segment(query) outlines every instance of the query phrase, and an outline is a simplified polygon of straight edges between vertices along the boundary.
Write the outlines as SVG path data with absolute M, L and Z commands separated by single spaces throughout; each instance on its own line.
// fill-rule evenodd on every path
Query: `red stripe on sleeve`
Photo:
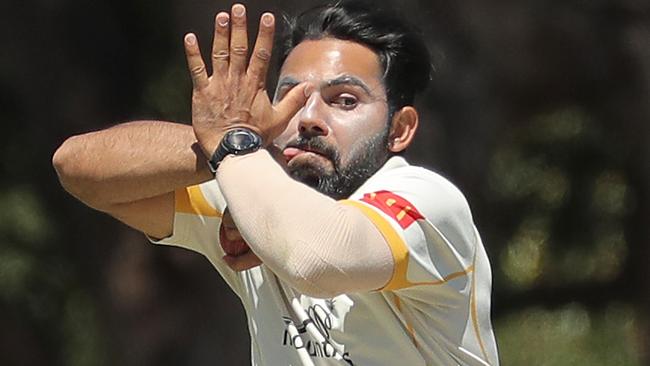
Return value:
M 376 207 L 393 219 L 404 229 L 408 228 L 412 224 L 417 220 L 424 218 L 409 201 L 389 191 L 378 191 L 366 194 L 360 200 Z

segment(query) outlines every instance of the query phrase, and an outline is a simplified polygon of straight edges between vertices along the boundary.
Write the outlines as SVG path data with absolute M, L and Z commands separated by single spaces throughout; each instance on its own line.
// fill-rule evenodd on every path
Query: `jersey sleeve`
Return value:
M 149 238 L 153 243 L 180 247 L 200 253 L 206 257 L 235 292 L 239 294 L 240 282 L 237 273 L 229 268 L 222 259 L 225 254 L 221 247 L 219 239 L 219 232 L 222 216 L 226 206 L 216 181 L 212 180 L 201 184 L 177 189 L 175 193 L 175 208 L 173 230 L 172 235 L 161 240 L 156 240 Z
M 401 166 L 377 173 L 345 202 L 360 208 L 383 235 L 391 250 L 394 262 L 393 273 L 388 283 L 380 289 L 416 345 L 436 343 L 431 336 L 432 331 L 445 338 L 445 342 L 461 345 L 454 351 L 473 360 L 472 364 L 498 364 L 497 350 L 490 319 L 491 273 L 487 256 L 479 235 L 475 227 L 467 201 L 460 191 L 451 183 L 440 175 L 425 169 L 408 165 L 404 162 Z
M 397 291 L 405 295 L 411 289 L 425 285 L 437 285 L 448 284 L 460 291 L 465 291 L 469 283 L 469 275 L 472 271 L 476 244 L 475 230 L 467 202 L 459 190 L 444 178 L 432 172 L 422 168 L 407 166 L 392 170 L 372 178 L 344 203 L 358 207 L 378 228 L 388 243 L 394 259 L 394 270 L 391 278 L 382 290 Z

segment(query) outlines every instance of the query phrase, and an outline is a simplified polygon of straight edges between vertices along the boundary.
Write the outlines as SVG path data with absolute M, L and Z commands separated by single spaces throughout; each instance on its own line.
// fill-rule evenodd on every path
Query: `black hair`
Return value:
M 383 77 L 387 95 L 389 109 L 391 115 L 404 106 L 413 104 L 415 96 L 426 88 L 431 77 L 432 69 L 429 53 L 421 34 L 393 11 L 379 8 L 379 4 L 362 1 L 344 0 L 310 9 L 292 19 L 287 17 L 288 28 L 280 44 L 281 56 L 280 65 L 285 61 L 292 49 L 305 40 L 316 40 L 330 37 L 337 39 L 352 41 L 366 46 L 376 52 L 383 70 Z

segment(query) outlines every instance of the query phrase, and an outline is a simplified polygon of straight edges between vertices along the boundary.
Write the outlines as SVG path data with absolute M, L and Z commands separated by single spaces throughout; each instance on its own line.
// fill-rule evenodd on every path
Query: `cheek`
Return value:
M 332 129 L 335 133 L 342 159 L 346 162 L 349 158 L 349 154 L 354 151 L 354 147 L 358 142 L 381 133 L 387 126 L 387 109 L 369 105 L 362 107 L 352 111 L 339 111 L 332 120 L 331 125 Z

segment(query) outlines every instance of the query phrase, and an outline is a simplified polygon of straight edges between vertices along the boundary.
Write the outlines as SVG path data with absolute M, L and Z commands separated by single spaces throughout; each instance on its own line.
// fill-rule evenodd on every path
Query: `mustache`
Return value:
M 297 148 L 302 150 L 314 152 L 324 156 L 329 159 L 337 165 L 339 161 L 340 156 L 338 150 L 332 145 L 327 143 L 323 138 L 319 137 L 312 137 L 308 138 L 300 136 L 295 139 L 289 142 L 286 146 L 287 147 Z

